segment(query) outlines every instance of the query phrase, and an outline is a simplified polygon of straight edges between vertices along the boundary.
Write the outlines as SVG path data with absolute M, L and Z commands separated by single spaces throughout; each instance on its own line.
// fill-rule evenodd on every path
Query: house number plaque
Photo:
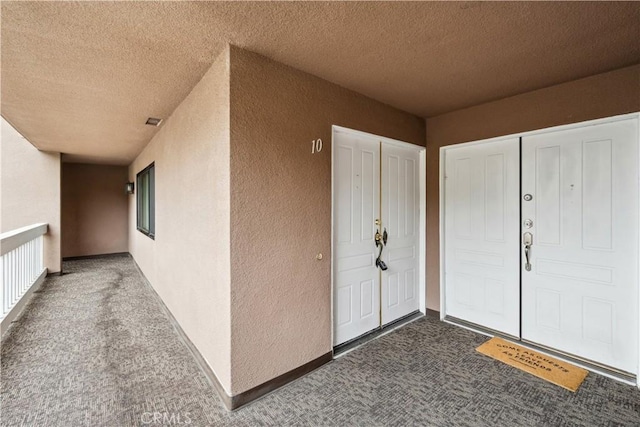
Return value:
M 323 146 L 323 143 L 321 139 L 317 139 L 312 141 L 312 145 L 311 152 L 313 154 L 318 153 L 322 150 Z

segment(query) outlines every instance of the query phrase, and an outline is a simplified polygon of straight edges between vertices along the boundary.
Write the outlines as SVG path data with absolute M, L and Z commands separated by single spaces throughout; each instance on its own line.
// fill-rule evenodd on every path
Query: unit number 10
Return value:
M 323 146 L 323 143 L 321 139 L 317 139 L 312 141 L 312 146 L 311 153 L 313 154 L 318 153 L 322 150 Z

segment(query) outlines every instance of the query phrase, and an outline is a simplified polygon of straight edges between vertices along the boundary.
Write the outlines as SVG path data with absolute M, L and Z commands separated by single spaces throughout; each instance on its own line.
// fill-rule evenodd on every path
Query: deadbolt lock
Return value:
M 532 228 L 533 226 L 533 221 L 530 219 L 526 219 L 524 222 L 524 227 L 528 229 Z
M 523 197 L 524 200 L 527 201 L 531 201 L 533 197 L 531 194 L 525 194 Z

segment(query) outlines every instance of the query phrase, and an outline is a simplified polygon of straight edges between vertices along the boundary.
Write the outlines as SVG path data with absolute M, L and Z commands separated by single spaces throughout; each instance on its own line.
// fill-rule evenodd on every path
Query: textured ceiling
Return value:
M 148 116 L 167 118 L 194 86 L 227 42 L 246 48 L 417 115 L 426 117 L 631 65 L 640 62 L 640 3 L 524 2 L 507 3 L 447 2 L 250 2 L 1 2 L 2 115 L 39 149 L 66 152 L 68 160 L 120 164 L 128 164 L 159 129 L 143 125 Z

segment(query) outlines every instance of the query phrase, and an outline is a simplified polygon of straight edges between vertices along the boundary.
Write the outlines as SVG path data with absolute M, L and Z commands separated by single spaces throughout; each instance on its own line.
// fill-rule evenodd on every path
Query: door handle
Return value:
M 525 257 L 525 270 L 527 271 L 531 271 L 530 254 L 531 256 L 531 247 L 533 244 L 533 237 L 532 233 L 528 232 L 525 232 L 523 236 L 523 240 Z
M 378 257 L 377 257 L 375 262 L 377 267 L 378 267 L 383 271 L 387 270 L 388 268 L 386 264 L 381 260 L 381 256 L 383 248 L 383 246 L 380 246 Z
M 375 235 L 375 241 L 376 247 L 379 247 L 379 252 L 375 262 L 376 266 L 380 268 L 383 271 L 387 270 L 388 268 L 385 263 L 381 259 L 382 251 L 387 242 L 388 234 L 387 234 L 386 227 L 381 235 L 378 229 Z

